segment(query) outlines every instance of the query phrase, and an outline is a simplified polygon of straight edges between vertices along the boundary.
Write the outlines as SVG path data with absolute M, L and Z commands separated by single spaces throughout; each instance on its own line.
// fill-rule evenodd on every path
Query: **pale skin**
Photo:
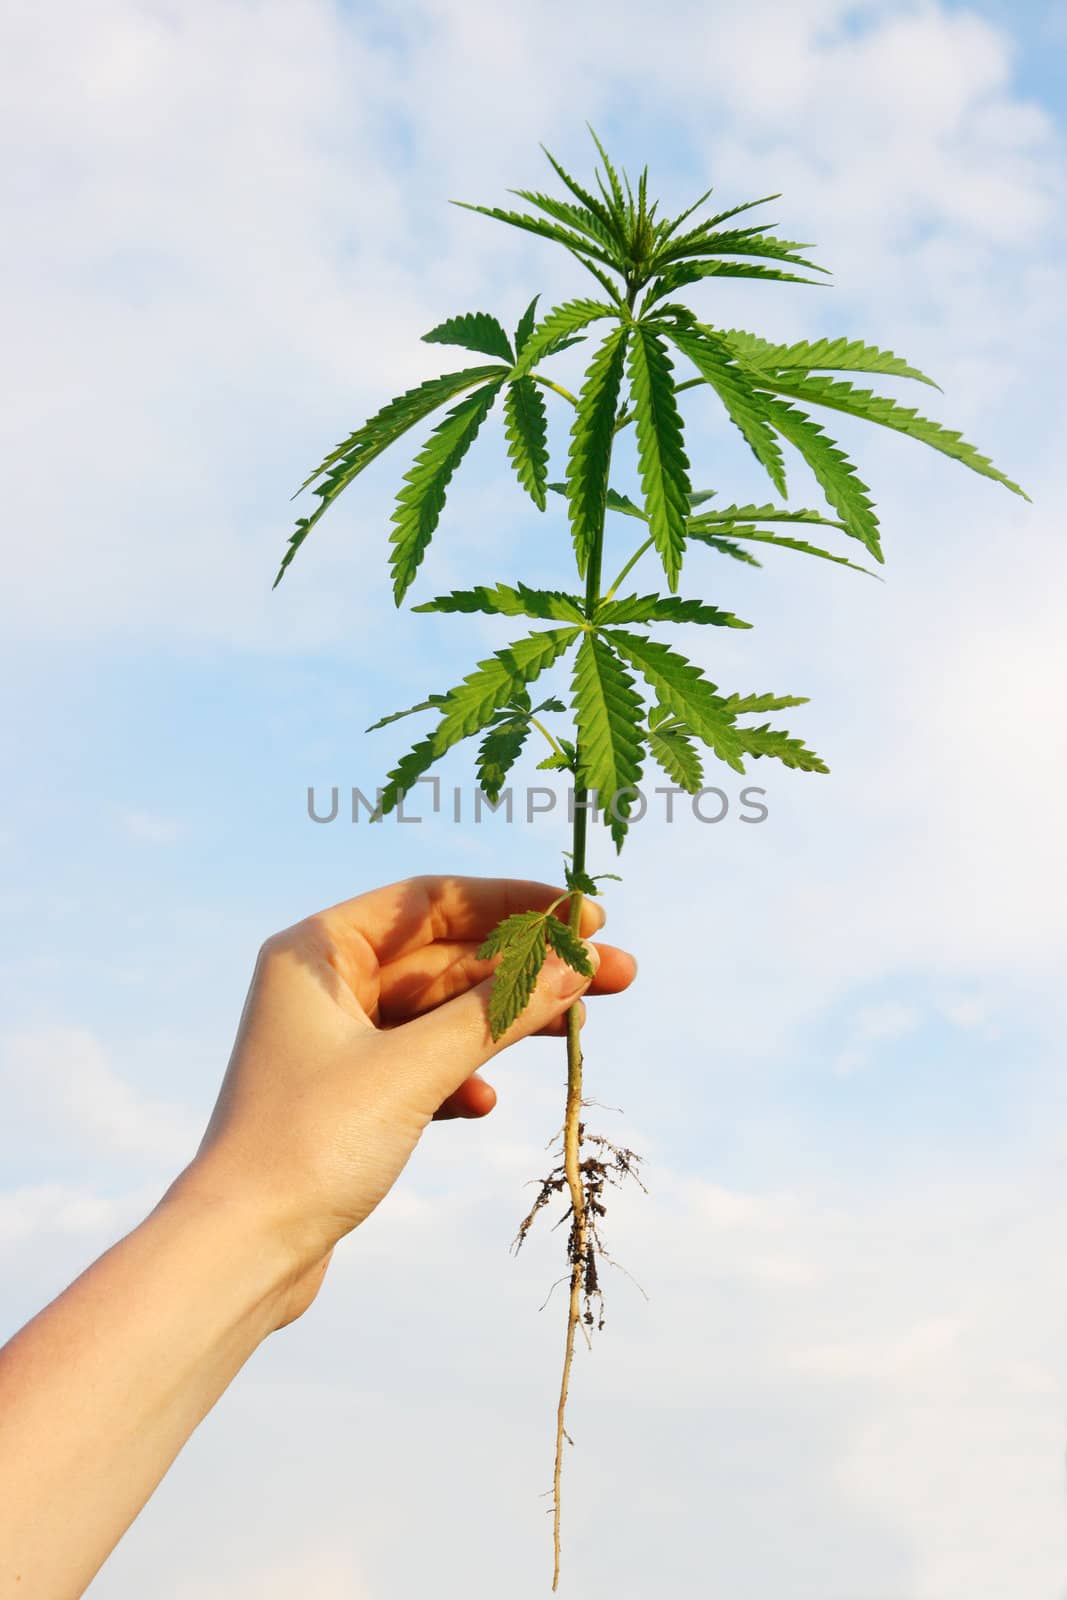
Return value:
M 503 1038 L 493 1043 L 485 1014 L 492 963 L 476 960 L 476 946 L 498 920 L 516 910 L 549 907 L 562 893 L 549 885 L 511 880 L 442 877 L 413 879 L 345 901 L 268 939 L 260 954 L 221 1091 L 200 1148 L 146 1219 L 93 1264 L 0 1350 L 0 1600 L 76 1600 L 163 1478 L 184 1443 L 262 1341 L 306 1312 L 320 1289 L 336 1244 L 364 1221 L 389 1191 L 431 1120 L 482 1117 L 493 1109 L 497 1094 L 476 1070 L 522 1037 L 565 1032 L 565 1012 L 584 992 L 609 994 L 627 988 L 637 970 L 632 956 L 605 943 L 591 945 L 596 973 L 590 982 L 550 956 L 528 1008 Z M 586 899 L 580 932 L 588 939 L 604 924 L 601 907 Z

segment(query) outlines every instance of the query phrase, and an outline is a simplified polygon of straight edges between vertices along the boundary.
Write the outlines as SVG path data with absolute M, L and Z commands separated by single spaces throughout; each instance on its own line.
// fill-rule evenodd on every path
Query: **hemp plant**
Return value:
M 866 484 L 811 410 L 839 412 L 905 433 L 1023 496 L 1024 492 L 956 432 L 835 373 L 875 374 L 938 386 L 906 361 L 859 339 L 840 337 L 781 344 L 706 321 L 677 296 L 690 286 L 720 277 L 812 285 L 824 271 L 800 253 L 811 247 L 773 236 L 771 223 L 736 220 L 780 196 L 772 195 L 699 218 L 711 189 L 676 217 L 659 216 L 643 170 L 635 186 L 616 170 L 594 132 L 600 162 L 587 189 L 545 150 L 565 195 L 513 190 L 528 211 L 467 204 L 465 208 L 561 246 L 597 281 L 598 297 L 572 299 L 539 316 L 536 296 L 510 332 L 484 310 L 457 314 L 422 336 L 430 343 L 459 347 L 488 359 L 430 379 L 392 400 L 335 448 L 305 482 L 320 504 L 296 523 L 275 584 L 325 512 L 371 463 L 416 425 L 448 405 L 405 474 L 392 515 L 390 563 L 396 605 L 407 596 L 440 519 L 451 479 L 499 398 L 509 458 L 521 488 L 540 512 L 566 511 L 578 583 L 563 590 L 497 582 L 452 591 L 413 608 L 423 612 L 502 615 L 547 623 L 482 659 L 461 682 L 373 725 L 377 729 L 412 714 L 432 715 L 434 725 L 390 771 L 378 804 L 383 815 L 454 745 L 480 734 L 475 763 L 479 787 L 495 803 L 532 733 L 548 741 L 541 767 L 569 775 L 573 835 L 563 871 L 568 893 L 550 911 L 513 914 L 495 928 L 477 954 L 496 965 L 488 1012 L 493 1037 L 502 1037 L 524 1009 L 550 949 L 583 975 L 592 971 L 578 932 L 583 897 L 601 892 L 587 857 L 591 808 L 619 851 L 625 842 L 646 757 L 657 763 L 676 787 L 695 794 L 703 784 L 703 751 L 742 774 L 747 760 L 772 759 L 808 773 L 829 769 L 802 741 L 761 717 L 806 703 L 800 695 L 727 692 L 650 628 L 685 623 L 736 629 L 750 625 L 705 598 L 678 595 L 682 567 L 692 550 L 759 567 L 755 550 L 792 552 L 867 573 L 838 549 L 809 542 L 808 536 L 854 539 L 877 563 L 883 560 L 878 521 Z M 638 1157 L 585 1129 L 579 1005 L 566 1015 L 567 1087 L 560 1153 L 515 1241 L 520 1245 L 536 1214 L 557 1195 L 564 1197 L 569 1301 L 555 1437 L 553 1590 L 559 1578 L 561 1477 L 567 1400 L 576 1333 L 603 1324 L 598 1270 L 606 1186 L 638 1173 Z M 750 503 L 719 505 L 716 489 L 694 490 L 678 399 L 688 389 L 715 395 L 781 499 L 787 499 L 785 444 L 805 462 L 826 500 L 823 510 Z M 534 703 L 530 686 L 570 654 L 573 722 L 564 732 L 550 722 L 566 713 L 558 697 Z M 631 499 L 610 483 L 615 442 L 633 425 L 641 499 Z M 550 477 L 545 394 L 571 414 L 564 478 Z M 576 394 L 547 374 L 549 360 L 585 340 L 592 351 Z M 634 538 L 617 575 L 604 582 L 608 513 Z M 654 555 L 663 569 L 667 593 L 621 591 L 635 566 Z

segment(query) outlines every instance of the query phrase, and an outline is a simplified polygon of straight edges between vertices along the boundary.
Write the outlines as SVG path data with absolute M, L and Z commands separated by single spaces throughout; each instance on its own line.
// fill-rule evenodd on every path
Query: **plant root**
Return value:
M 604 1329 L 604 1300 L 598 1267 L 598 1259 L 625 1272 L 604 1249 L 599 1224 L 606 1215 L 606 1191 L 609 1184 L 618 1187 L 629 1177 L 647 1194 L 640 1172 L 641 1158 L 627 1147 L 618 1145 L 601 1135 L 587 1132 L 584 1123 L 578 1118 L 557 1135 L 559 1160 L 540 1182 L 537 1196 L 519 1227 L 511 1248 L 518 1254 L 536 1218 L 559 1193 L 570 1192 L 570 1203 L 553 1227 L 569 1222 L 567 1246 L 568 1272 L 552 1284 L 542 1310 L 560 1283 L 571 1282 L 563 1376 L 557 1420 L 556 1451 L 553 1488 L 554 1554 L 553 1592 L 558 1586 L 560 1555 L 560 1492 L 563 1443 L 574 1445 L 564 1421 L 575 1332 L 579 1326 L 590 1349 L 592 1332 Z

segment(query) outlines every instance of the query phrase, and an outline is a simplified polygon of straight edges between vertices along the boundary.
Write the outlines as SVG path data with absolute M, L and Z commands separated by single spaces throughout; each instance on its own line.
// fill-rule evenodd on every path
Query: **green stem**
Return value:
M 536 717 L 531 715 L 527 719 L 529 724 L 543 735 L 557 755 L 566 760 L 565 752 L 547 727 L 542 724 Z
M 650 536 L 634 553 L 625 564 L 615 579 L 613 583 L 603 598 L 609 600 L 614 597 L 620 585 L 632 569 L 654 543 L 654 539 Z
M 553 1521 L 554 1565 L 552 1589 L 557 1590 L 560 1568 L 561 1480 L 567 1403 L 576 1334 L 581 1320 L 581 1299 L 589 1247 L 588 1215 L 581 1166 L 581 1117 L 583 1082 L 583 1057 L 581 1047 L 582 1004 L 578 1001 L 566 1013 L 567 1059 L 567 1091 L 563 1138 L 564 1170 L 572 1211 L 568 1246 L 570 1281 L 565 1351 L 558 1405 L 553 1486 Z M 588 789 L 575 778 L 571 861 L 575 875 L 587 871 Z M 600 602 L 605 513 L 593 541 L 586 574 L 586 616 L 593 617 Z M 579 934 L 584 896 L 575 889 L 570 902 L 570 928 Z M 604 479 L 610 475 L 610 451 Z M 580 749 L 575 772 L 581 772 Z M 632 293 L 627 300 L 632 310 Z
M 535 382 L 565 398 L 572 406 L 577 407 L 578 401 L 576 397 L 564 387 L 537 373 L 529 373 L 530 378 Z

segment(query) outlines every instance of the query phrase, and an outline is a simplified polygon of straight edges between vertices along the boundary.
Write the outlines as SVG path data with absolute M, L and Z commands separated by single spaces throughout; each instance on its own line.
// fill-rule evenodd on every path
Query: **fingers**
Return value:
M 445 1100 L 434 1114 L 435 1121 L 459 1118 L 478 1118 L 487 1115 L 495 1106 L 497 1099 L 496 1091 L 488 1082 L 479 1076 L 471 1075 Z
M 404 1072 L 413 1088 L 417 1087 L 436 1108 L 453 1095 L 475 1070 L 507 1046 L 549 1027 L 589 988 L 591 981 L 550 953 L 527 1005 L 506 1033 L 494 1042 L 487 1015 L 492 979 L 485 980 L 393 1032 L 378 1036 L 402 1048 Z M 586 945 L 595 970 L 600 958 L 595 946 Z
M 339 940 L 348 934 L 358 942 L 368 941 L 382 966 L 436 941 L 481 941 L 499 921 L 517 911 L 548 908 L 564 891 L 560 887 L 529 880 L 448 876 L 424 876 L 389 885 L 335 905 L 320 915 Z M 581 933 L 586 938 L 605 924 L 602 906 L 587 897 L 583 902 Z M 570 904 L 565 898 L 555 913 L 566 920 Z
M 478 944 L 472 941 L 442 941 L 406 955 L 382 969 L 379 975 L 379 1023 L 393 1025 L 425 1012 L 484 981 L 492 973 L 494 962 L 477 959 Z M 631 984 L 636 973 L 636 963 L 632 955 L 616 947 L 597 943 L 600 965 L 590 989 L 593 994 L 620 993 Z

